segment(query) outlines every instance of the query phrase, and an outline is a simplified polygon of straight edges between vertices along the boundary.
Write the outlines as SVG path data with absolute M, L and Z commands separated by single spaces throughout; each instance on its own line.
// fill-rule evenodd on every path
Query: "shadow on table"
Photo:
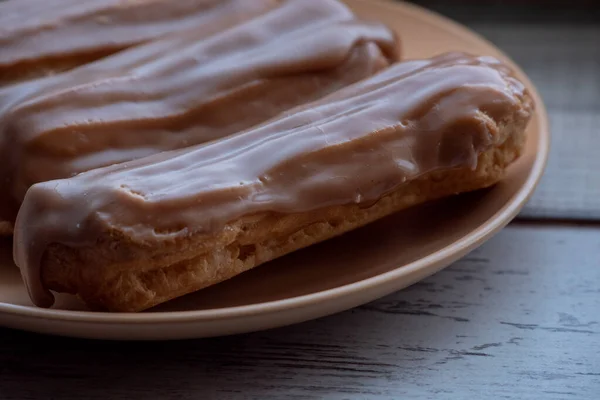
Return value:
M 422 368 L 436 368 L 453 361 L 471 357 L 486 357 L 485 351 L 473 349 L 457 350 L 457 340 L 474 334 L 479 327 L 468 323 L 471 318 L 485 320 L 486 316 L 466 313 L 465 309 L 487 290 L 485 260 L 478 259 L 476 253 L 457 265 L 429 279 L 381 300 L 341 314 L 289 327 L 251 334 L 209 339 L 168 342 L 119 342 L 93 341 L 43 336 L 13 331 L 2 331 L 3 349 L 0 355 L 0 392 L 3 398 L 43 397 L 51 393 L 57 398 L 118 398 L 133 393 L 140 397 L 159 396 L 187 397 L 191 393 L 201 393 L 208 397 L 237 391 L 260 396 L 312 391 L 316 394 L 330 390 L 342 391 L 355 390 L 347 385 L 348 378 L 358 379 L 364 387 L 360 390 L 364 395 L 377 388 L 381 379 L 404 377 L 408 381 Z M 335 390 L 322 385 L 325 376 L 329 385 L 338 385 Z

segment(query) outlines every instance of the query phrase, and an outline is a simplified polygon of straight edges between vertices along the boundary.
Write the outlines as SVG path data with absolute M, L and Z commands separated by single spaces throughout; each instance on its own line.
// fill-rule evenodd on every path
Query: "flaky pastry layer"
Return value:
M 335 206 L 312 212 L 289 215 L 264 214 L 245 217 L 231 223 L 218 235 L 211 237 L 201 236 L 171 243 L 159 251 L 163 256 L 150 256 L 135 245 L 131 248 L 118 232 L 107 233 L 105 240 L 92 250 L 94 254 L 82 254 L 91 250 L 78 250 L 59 245 L 52 245 L 44 256 L 42 275 L 43 284 L 51 290 L 76 294 L 93 310 L 119 312 L 139 312 L 170 300 L 226 280 L 260 265 L 289 253 L 343 234 L 397 212 L 419 204 L 457 194 L 486 188 L 495 184 L 504 177 L 507 167 L 521 155 L 525 142 L 525 125 L 509 123 L 499 131 L 506 137 L 502 144 L 479 155 L 476 169 L 462 168 L 432 172 L 404 185 L 396 191 L 384 197 L 375 204 L 365 209 L 358 205 Z M 136 251 L 138 261 L 127 270 L 115 270 L 108 267 L 99 268 L 89 265 L 91 257 L 114 257 L 114 253 Z M 180 260 L 170 263 L 169 258 L 176 252 Z M 211 250 L 197 252 L 197 245 Z M 111 246 L 118 242 L 122 248 L 115 249 Z M 82 268 L 82 257 L 89 267 Z
M 435 199 L 488 187 L 499 181 L 510 164 L 522 153 L 526 127 L 535 107 L 528 91 L 506 66 L 493 58 L 451 53 L 425 60 L 415 60 L 393 65 L 378 74 L 316 101 L 296 108 L 263 125 L 205 145 L 157 155 L 81 174 L 71 178 L 38 184 L 30 187 L 16 222 L 14 254 L 35 305 L 49 308 L 54 302 L 52 291 L 78 294 L 92 309 L 136 312 L 217 283 L 283 255 L 342 234 L 406 208 Z

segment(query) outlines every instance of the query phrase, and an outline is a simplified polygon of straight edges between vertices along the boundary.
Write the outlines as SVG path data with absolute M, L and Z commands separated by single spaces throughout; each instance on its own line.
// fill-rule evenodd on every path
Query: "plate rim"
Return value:
M 549 122 L 546 108 L 538 89 L 518 65 L 503 51 L 478 33 L 447 17 L 436 12 L 417 5 L 404 2 L 393 2 L 389 0 L 353 0 L 363 2 L 376 3 L 380 6 L 392 9 L 404 8 L 404 12 L 418 14 L 419 18 L 435 23 L 444 22 L 452 32 L 469 41 L 475 39 L 495 49 L 502 57 L 520 76 L 530 91 L 536 104 L 536 112 L 539 126 L 535 159 L 526 180 L 510 200 L 478 227 L 466 235 L 435 252 L 424 257 L 381 274 L 355 282 L 309 294 L 271 301 L 239 306 L 200 310 L 133 313 L 118 313 L 48 309 L 0 302 L 0 315 L 77 323 L 116 323 L 121 325 L 160 324 L 211 321 L 253 316 L 302 308 L 312 304 L 349 296 L 402 278 L 432 266 L 445 265 L 441 267 L 434 267 L 432 273 L 450 264 L 444 261 L 464 254 L 478 246 L 501 230 L 516 217 L 527 201 L 531 198 L 543 175 L 548 161 L 551 139 Z

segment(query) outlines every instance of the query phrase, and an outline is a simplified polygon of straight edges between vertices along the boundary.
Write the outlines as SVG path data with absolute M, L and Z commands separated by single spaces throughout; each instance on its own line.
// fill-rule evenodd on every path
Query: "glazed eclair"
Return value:
M 0 218 L 13 223 L 21 199 L 32 184 L 49 180 L 69 177 L 88 170 L 128 161 L 164 151 L 187 147 L 224 137 L 267 120 L 288 109 L 317 99 L 378 72 L 397 59 L 398 46 L 395 34 L 383 25 L 358 21 L 346 6 L 334 0 L 287 0 L 281 5 L 251 20 L 201 40 L 195 30 L 174 34 L 160 40 L 125 51 L 97 62 L 51 78 L 9 87 L 0 93 L 0 106 L 5 110 L 0 119 L 0 153 L 4 161 L 0 167 L 0 176 L 8 185 L 8 195 L 0 209 Z
M 22 80 L 37 78 L 68 70 L 136 45 L 152 40 L 170 33 L 202 26 L 206 33 L 222 30 L 266 12 L 279 4 L 279 0 L 139 0 L 132 1 L 114 0 L 14 0 L 0 2 L 0 86 Z
M 91 309 L 119 312 L 137 312 L 222 281 L 288 253 L 344 233 L 405 208 L 434 199 L 488 187 L 502 179 L 507 167 L 520 156 L 525 142 L 525 129 L 535 108 L 530 94 L 507 66 L 493 58 L 451 52 L 431 59 L 400 62 L 373 76 L 312 103 L 287 111 L 278 118 L 221 140 L 86 172 L 72 178 L 36 184 L 27 192 L 15 226 L 14 255 L 34 303 L 44 308 L 53 305 L 52 291 L 74 293 L 84 300 Z

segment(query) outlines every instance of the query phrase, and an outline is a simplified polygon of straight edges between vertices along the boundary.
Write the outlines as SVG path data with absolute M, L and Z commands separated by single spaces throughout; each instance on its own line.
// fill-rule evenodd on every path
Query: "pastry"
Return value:
M 91 309 L 118 312 L 137 312 L 222 281 L 285 254 L 347 232 L 402 209 L 430 200 L 488 187 L 501 180 L 507 167 L 520 156 L 525 142 L 525 128 L 535 108 L 528 91 L 503 63 L 490 58 L 451 52 L 431 59 L 400 62 L 373 76 L 312 103 L 299 106 L 268 122 L 226 138 L 194 147 L 157 154 L 134 161 L 86 172 L 71 178 L 36 184 L 28 190 L 16 222 L 14 246 L 15 263 L 20 267 L 34 304 L 48 308 L 53 302 L 51 291 L 74 293 L 84 300 Z
M 15 0 L 0 2 L 0 82 L 0 86 L 16 81 L 45 76 L 70 69 L 112 54 L 127 48 L 173 32 L 202 26 L 206 34 L 218 31 L 255 16 L 277 6 L 279 0 L 136 0 L 132 1 L 116 0 Z
M 397 46 L 395 34 L 382 24 L 359 22 L 343 4 L 333 0 L 289 1 L 249 21 L 200 41 L 196 31 L 188 31 L 137 47 L 49 79 L 33 81 L 7 88 L 0 95 L 0 103 L 4 104 L 4 112 L 0 119 L 0 153 L 4 161 L 0 167 L 0 177 L 7 183 L 8 195 L 0 212 L 3 221 L 13 222 L 20 202 L 28 188 L 34 183 L 71 176 L 81 172 L 154 154 L 214 140 L 258 124 L 288 109 L 314 100 L 376 73 L 397 59 Z

